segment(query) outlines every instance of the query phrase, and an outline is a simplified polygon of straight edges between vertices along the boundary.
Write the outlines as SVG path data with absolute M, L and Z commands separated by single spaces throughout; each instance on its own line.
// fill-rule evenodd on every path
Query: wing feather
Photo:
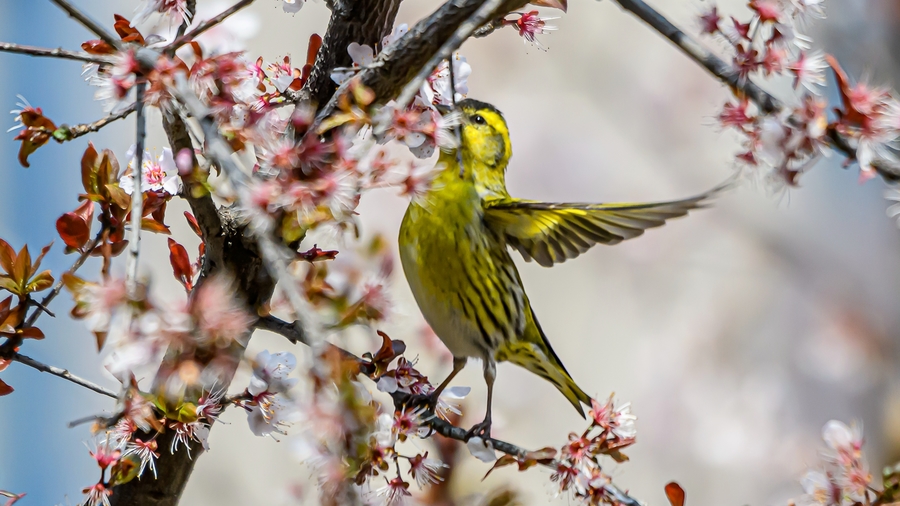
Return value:
M 706 207 L 712 199 L 733 186 L 732 179 L 703 194 L 683 200 L 653 203 L 620 203 L 598 204 L 576 203 L 548 203 L 505 198 L 485 202 L 485 218 L 487 225 L 528 261 L 534 260 L 541 265 L 548 267 L 579 256 L 596 244 L 612 245 L 639 236 L 647 229 L 662 226 L 667 220 L 685 215 L 691 210 Z

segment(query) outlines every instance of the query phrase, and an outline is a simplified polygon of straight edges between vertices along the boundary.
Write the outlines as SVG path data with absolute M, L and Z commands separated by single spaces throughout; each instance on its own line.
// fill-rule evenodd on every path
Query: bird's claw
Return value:
M 487 418 L 479 423 L 474 425 L 466 434 L 466 442 L 473 437 L 479 437 L 483 439 L 489 439 L 491 435 L 491 418 Z

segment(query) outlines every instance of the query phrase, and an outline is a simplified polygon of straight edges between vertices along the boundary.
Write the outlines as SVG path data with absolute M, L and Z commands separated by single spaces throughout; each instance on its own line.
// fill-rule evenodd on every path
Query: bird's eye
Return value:
M 472 118 L 473 122 L 479 125 L 484 125 L 486 124 L 486 120 L 480 115 L 474 115 Z

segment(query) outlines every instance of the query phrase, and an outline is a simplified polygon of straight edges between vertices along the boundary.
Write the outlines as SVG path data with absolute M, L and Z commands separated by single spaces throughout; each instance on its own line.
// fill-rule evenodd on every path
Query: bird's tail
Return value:
M 526 331 L 525 339 L 512 343 L 507 344 L 503 358 L 524 368 L 542 377 L 554 385 L 572 404 L 583 418 L 585 414 L 582 404 L 591 407 L 591 398 L 573 380 L 552 348 L 533 314 Z

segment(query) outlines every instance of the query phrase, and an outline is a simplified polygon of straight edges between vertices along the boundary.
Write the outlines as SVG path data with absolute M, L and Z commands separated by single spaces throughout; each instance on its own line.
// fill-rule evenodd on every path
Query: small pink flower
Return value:
M 749 99 L 743 99 L 736 103 L 726 103 L 718 117 L 720 124 L 724 127 L 733 127 L 742 130 L 744 130 L 751 126 L 754 120 L 748 113 L 749 103 Z
M 810 91 L 817 94 L 826 82 L 825 71 L 828 67 L 823 54 L 817 51 L 812 53 L 800 52 L 798 58 L 795 62 L 787 64 L 787 69 L 791 71 L 794 75 L 794 88 L 796 89 L 802 86 Z
M 428 451 L 423 454 L 418 454 L 409 460 L 410 466 L 410 474 L 415 480 L 420 489 L 433 484 L 443 481 L 443 478 L 438 474 L 442 468 L 448 468 L 448 466 L 439 460 L 428 458 Z
M 140 439 L 135 439 L 135 441 L 127 444 L 124 455 L 134 454 L 141 459 L 141 466 L 137 476 L 141 476 L 148 466 L 156 479 L 157 477 L 156 460 L 159 456 L 157 449 L 157 443 L 155 439 L 145 442 Z
M 531 43 L 540 49 L 544 49 L 537 39 L 537 35 L 544 34 L 557 29 L 556 26 L 546 25 L 545 21 L 559 18 L 545 18 L 539 17 L 539 13 L 536 9 L 529 12 L 521 14 L 519 19 L 514 22 L 514 28 L 518 31 L 519 35 L 523 37 L 524 41 Z
M 96 441 L 96 446 L 94 451 L 90 451 L 90 455 L 96 460 L 99 467 L 104 470 L 117 462 L 121 456 L 121 451 L 117 449 L 114 442 L 108 434 L 104 440 Z
M 411 497 L 411 493 L 408 491 L 409 483 L 405 482 L 400 477 L 396 477 L 388 481 L 385 477 L 386 486 L 376 491 L 376 495 L 384 501 L 385 506 L 397 506 L 405 503 L 407 497 Z
M 392 429 L 392 433 L 396 435 L 401 442 L 405 441 L 410 436 L 422 437 L 428 432 L 428 428 L 422 426 L 424 422 L 422 416 L 427 409 L 422 407 L 414 409 L 407 408 L 396 412 L 393 419 Z
M 142 176 L 141 192 L 162 192 L 168 195 L 174 195 L 179 192 L 180 184 L 178 177 L 178 172 L 171 148 L 163 148 L 162 153 L 155 161 L 149 151 L 145 151 L 142 158 L 141 178 Z M 128 168 L 122 176 L 119 183 L 121 189 L 130 195 L 134 189 L 134 180 L 132 173 L 136 159 L 134 145 L 126 155 L 130 160 Z
M 272 354 L 265 350 L 257 355 L 252 376 L 247 390 L 251 395 L 256 396 L 265 393 L 276 393 L 285 392 L 294 386 L 299 381 L 295 378 L 287 378 L 296 366 L 296 358 L 291 352 L 280 352 Z
M 750 0 L 749 7 L 756 12 L 759 17 L 760 22 L 764 23 L 769 22 L 777 23 L 786 15 L 784 5 L 781 0 Z
M 201 343 L 206 345 L 213 344 L 221 348 L 228 346 L 235 340 L 247 332 L 255 319 L 234 297 L 235 291 L 231 281 L 221 276 L 215 276 L 208 279 L 198 289 L 190 304 L 190 313 L 194 316 Z
M 160 14 L 162 20 L 168 23 L 170 27 L 178 26 L 185 22 L 187 17 L 187 0 L 143 0 L 143 8 L 139 7 L 137 14 L 132 22 L 132 26 L 136 26 L 149 18 L 152 14 Z
M 112 490 L 106 488 L 102 482 L 99 482 L 91 487 L 83 489 L 83 493 L 87 495 L 85 502 L 85 506 L 110 506 L 110 500 L 109 498 L 112 494 Z
M 719 24 L 722 19 L 717 10 L 717 6 L 713 6 L 710 10 L 699 17 L 700 21 L 702 33 L 707 34 L 713 34 L 719 31 Z

